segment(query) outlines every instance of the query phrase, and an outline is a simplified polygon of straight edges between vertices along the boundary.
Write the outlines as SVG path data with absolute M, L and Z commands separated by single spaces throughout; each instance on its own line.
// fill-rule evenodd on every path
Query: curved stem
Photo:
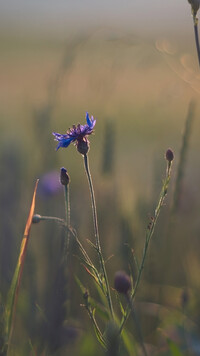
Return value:
M 90 265 L 93 266 L 92 262 L 89 257 L 83 246 L 78 238 L 76 231 L 71 226 L 67 226 L 66 221 L 62 219 L 57 217 L 47 216 L 40 216 L 40 221 L 54 221 L 59 224 L 60 224 L 66 228 L 69 234 L 73 234 L 72 235 L 75 239 L 78 245 L 80 250 L 82 253 L 84 257 L 86 262 Z
M 62 219 L 57 217 L 47 216 L 40 216 L 40 221 L 44 220 L 48 220 L 51 221 L 51 220 L 61 224 L 64 225 L 65 225 L 65 221 Z
M 92 209 L 93 215 L 94 230 L 95 236 L 96 246 L 102 271 L 105 282 L 106 291 L 106 295 L 112 319 L 113 317 L 114 319 L 114 315 L 110 290 L 105 264 L 101 249 L 99 234 L 98 226 L 97 213 L 95 198 L 93 186 L 92 179 L 89 167 L 89 163 L 87 154 L 85 154 L 84 157 L 84 164 L 87 177 L 91 196 Z

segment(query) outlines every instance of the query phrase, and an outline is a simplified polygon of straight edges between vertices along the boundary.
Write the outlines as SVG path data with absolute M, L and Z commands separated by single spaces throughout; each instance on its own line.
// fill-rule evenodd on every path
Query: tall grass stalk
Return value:
M 86 174 L 88 181 L 91 198 L 92 207 L 93 215 L 94 230 L 95 234 L 96 247 L 102 271 L 105 283 L 106 291 L 106 296 L 108 303 L 110 311 L 111 317 L 114 318 L 114 314 L 109 284 L 106 270 L 105 266 L 105 262 L 102 254 L 100 242 L 99 232 L 98 225 L 97 212 L 95 199 L 94 190 L 93 186 L 92 179 L 89 167 L 89 162 L 87 154 L 84 154 L 84 163 Z
M 23 237 L 21 244 L 20 251 L 17 264 L 11 284 L 7 299 L 4 318 L 5 322 L 5 334 L 7 341 L 7 347 L 6 345 L 7 350 L 6 354 L 9 355 L 11 343 L 11 340 L 13 332 L 15 319 L 16 309 L 18 298 L 21 281 L 23 272 L 25 259 L 27 250 L 30 233 L 31 225 L 35 207 L 35 203 L 38 179 L 35 186 L 31 205 L 28 218 L 26 224 Z
M 177 173 L 175 184 L 175 187 L 173 201 L 171 211 L 171 215 L 173 216 L 177 211 L 180 201 L 180 196 L 182 184 L 182 182 L 184 174 L 186 162 L 186 156 L 187 154 L 189 141 L 195 112 L 196 104 L 193 100 L 189 104 L 188 108 L 188 112 L 186 117 L 185 126 L 182 138 L 182 142 L 181 146 L 180 155 Z
M 167 193 L 170 180 L 171 176 L 171 168 L 172 162 L 168 160 L 167 164 L 166 175 L 164 180 L 156 209 L 150 223 L 147 228 L 142 258 L 134 288 L 130 296 L 130 302 L 122 318 L 119 331 L 121 333 L 125 324 L 125 323 L 129 316 L 131 311 L 130 304 L 131 302 L 131 306 L 135 298 L 139 285 L 144 267 L 147 254 L 150 242 L 154 232 L 157 221 Z

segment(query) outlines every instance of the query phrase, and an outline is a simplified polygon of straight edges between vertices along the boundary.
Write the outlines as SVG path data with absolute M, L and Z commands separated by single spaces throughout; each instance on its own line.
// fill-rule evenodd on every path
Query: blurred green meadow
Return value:
M 200 280 L 199 276 L 200 264 L 200 216 L 200 168 L 199 161 L 200 145 L 199 134 L 200 130 L 199 111 L 200 76 L 195 51 L 187 39 L 179 43 L 168 39 L 153 40 L 129 31 L 119 31 L 108 27 L 95 29 L 72 35 L 66 41 L 55 38 L 24 35 L 20 37 L 11 33 L 1 34 L 0 43 L 0 149 L 1 176 L 0 197 L 0 285 L 1 301 L 5 301 L 14 271 L 36 179 L 40 178 L 36 201 L 36 213 L 64 218 L 64 200 L 62 187 L 59 183 L 60 168 L 64 166 L 70 174 L 71 224 L 76 230 L 83 245 L 94 255 L 87 239 L 93 240 L 92 213 L 88 188 L 81 156 L 72 145 L 66 149 L 55 150 L 56 144 L 52 135 L 53 131 L 63 133 L 74 124 L 84 123 L 86 110 L 97 119 L 95 134 L 90 137 L 90 164 L 96 196 L 101 242 L 111 287 L 114 287 L 114 273 L 119 270 L 135 273 L 129 247 L 133 248 L 136 255 L 141 258 L 146 228 L 156 205 L 166 169 L 165 152 L 170 146 L 175 155 L 169 192 L 153 237 L 135 304 L 136 311 L 150 355 L 180 355 L 173 351 L 173 342 L 180 347 L 184 355 L 200 355 Z M 88 356 L 105 354 L 95 337 L 94 331 L 83 305 L 82 293 L 75 281 L 76 275 L 95 298 L 97 293 L 79 259 L 79 252 L 75 243 L 71 238 L 69 266 L 65 271 L 60 266 L 64 234 L 61 227 L 50 221 L 32 225 L 17 309 L 10 355 L 71 355 Z M 179 180 L 179 194 L 174 206 L 174 196 L 188 111 L 190 120 L 190 127 L 187 131 L 181 174 Z M 134 344 L 138 337 L 132 318 L 126 323 Z M 113 290 L 113 300 L 116 305 L 115 295 Z

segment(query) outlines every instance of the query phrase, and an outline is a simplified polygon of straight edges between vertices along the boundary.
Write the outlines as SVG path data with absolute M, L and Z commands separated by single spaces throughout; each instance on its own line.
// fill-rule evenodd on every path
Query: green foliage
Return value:
M 177 345 L 178 344 L 175 344 L 172 340 L 168 339 L 167 341 L 169 346 L 170 352 L 171 350 L 171 355 L 174 356 L 183 356 L 183 353 L 182 353 Z
M 199 122 L 191 141 L 191 130 L 196 107 L 184 86 L 198 87 L 198 80 L 184 57 L 165 56 L 172 69 L 176 60 L 180 62 L 175 68 L 187 82 L 182 86 L 174 73 L 167 69 L 150 43 L 133 45 L 133 41 L 130 37 L 98 39 L 93 34 L 81 36 L 67 45 L 63 60 L 54 72 L 46 93 L 42 92 L 41 103 L 27 118 L 27 107 L 18 109 L 9 98 L 7 111 L 12 110 L 19 123 L 13 122 L 15 132 L 20 129 L 22 151 L 14 150 L 13 157 L 3 135 L 1 142 L 2 152 L 0 156 L 4 179 L 0 190 L 1 206 L 1 280 L 2 298 L 0 306 L 0 346 L 2 355 L 6 355 L 7 344 L 11 339 L 13 325 L 13 349 L 16 355 L 26 356 L 30 353 L 43 356 L 52 354 L 58 356 L 69 354 L 83 356 L 103 355 L 136 356 L 142 353 L 142 347 L 136 323 L 130 318 L 132 306 L 139 317 L 144 341 L 149 356 L 154 354 L 178 356 L 184 353 L 185 335 L 178 333 L 182 322 L 187 333 L 194 331 L 199 335 L 200 308 L 199 301 L 199 194 L 197 189 L 199 178 L 198 158 L 199 144 Z M 70 186 L 71 208 L 69 202 L 69 189 L 65 194 L 65 216 L 63 220 L 63 204 L 60 194 L 45 196 L 39 193 L 38 212 L 48 214 L 40 219 L 41 223 L 34 226 L 33 236 L 27 255 L 26 246 L 22 244 L 20 257 L 24 250 L 27 262 L 25 268 L 19 258 L 6 303 L 3 296 L 7 293 L 6 282 L 16 260 L 17 232 L 21 230 L 26 209 L 26 200 L 33 177 L 39 173 L 60 168 L 66 162 L 72 178 Z M 85 108 L 85 102 L 90 102 L 98 120 L 98 125 L 90 152 L 98 210 L 92 197 L 94 224 L 98 214 L 99 230 L 93 236 L 91 212 L 88 196 L 88 191 L 80 165 L 80 158 L 68 151 L 56 154 L 50 136 L 52 131 L 62 127 L 66 130 Z M 180 139 L 181 118 L 188 102 L 190 102 L 182 142 L 180 156 L 176 153 L 175 167 L 176 179 L 172 178 L 172 189 L 167 197 L 171 175 L 171 165 L 167 169 L 156 209 L 147 222 L 147 218 L 152 210 L 161 184 L 163 168 L 162 154 L 168 145 L 178 148 Z M 127 303 L 126 296 L 117 295 L 113 288 L 113 277 L 116 271 L 123 269 L 130 272 L 132 282 L 131 303 Z M 110 64 L 115 63 L 111 69 L 112 79 L 118 78 L 119 86 L 109 82 L 105 64 Z M 20 294 L 20 307 L 14 324 L 15 309 L 19 293 L 19 285 L 22 290 Z M 189 292 L 183 307 L 180 295 L 186 287 Z M 181 100 L 173 94 L 171 86 L 182 90 Z M 170 335 L 179 335 L 179 344 L 171 340 Z M 167 336 L 163 339 L 158 337 L 160 328 Z M 18 148 L 18 140 L 14 136 L 10 141 Z M 40 92 L 41 82 L 36 89 L 33 82 L 33 90 Z M 103 90 L 102 97 L 98 91 L 102 84 Z M 45 64 L 49 57 L 49 52 L 45 54 Z M 74 281 L 74 275 L 79 288 L 79 294 Z M 23 271 L 23 284 L 19 283 Z M 141 57 L 149 59 L 144 64 Z M 98 78 L 99 64 L 102 71 Z M 50 76 L 49 68 L 44 76 Z M 17 209 L 11 200 L 17 201 Z M 56 67 L 57 56 L 52 65 Z M 100 58 L 107 59 L 101 64 Z M 136 82 L 133 87 L 132 76 Z M 99 170 L 99 162 L 103 163 Z

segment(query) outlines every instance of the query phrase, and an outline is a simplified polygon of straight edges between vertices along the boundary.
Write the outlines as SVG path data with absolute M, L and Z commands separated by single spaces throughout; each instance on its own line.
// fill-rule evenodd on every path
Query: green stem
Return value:
M 137 329 L 138 335 L 140 342 L 143 353 L 145 356 L 149 356 L 148 355 L 145 345 L 142 332 L 139 321 L 135 312 L 132 301 L 128 293 L 126 296 L 126 298 L 130 309 L 131 315 L 132 313 L 133 320 L 135 324 Z
M 61 225 L 65 225 L 65 221 L 62 219 L 57 217 L 47 216 L 40 216 L 40 221 L 45 220 L 53 221 L 63 224 Z
M 42 216 L 38 215 L 40 216 L 40 221 L 54 221 L 59 224 L 62 224 L 67 230 L 69 234 L 73 234 L 72 235 L 75 239 L 78 245 L 80 250 L 82 253 L 84 257 L 86 262 L 90 265 L 93 266 L 92 262 L 89 257 L 83 246 L 78 238 L 76 231 L 71 227 L 66 225 L 65 219 L 64 221 L 63 219 L 56 217 L 46 216 Z
M 67 258 L 69 253 L 69 249 L 70 231 L 70 208 L 69 191 L 69 184 L 65 185 L 64 184 L 64 188 L 65 204 L 65 218 L 66 224 L 68 228 L 66 234 L 66 236 L 64 248 L 64 258 L 68 259 Z
M 177 173 L 175 183 L 174 194 L 171 211 L 171 215 L 174 221 L 174 218 L 177 212 L 180 202 L 180 200 L 182 185 L 183 180 L 185 171 L 186 162 L 188 151 L 189 142 L 190 138 L 195 114 L 196 104 L 194 101 L 190 101 L 189 105 L 188 106 L 188 110 L 185 122 L 185 125 L 183 133 L 181 146 L 180 153 L 179 163 L 177 169 Z
M 98 225 L 97 214 L 95 198 L 93 186 L 92 179 L 89 167 L 89 163 L 87 154 L 84 154 L 84 164 L 87 177 L 91 196 L 92 209 L 93 215 L 93 219 L 95 236 L 96 246 L 102 271 L 104 277 L 106 289 L 106 295 L 112 319 L 113 317 L 114 319 L 114 314 L 111 297 L 109 284 L 104 260 L 101 249 L 99 234 Z
M 199 65 L 200 67 L 200 47 L 199 43 L 198 28 L 198 19 L 195 14 L 194 16 L 193 14 L 194 30 L 195 40 L 197 53 Z
M 165 180 L 164 180 L 159 199 L 158 204 L 155 210 L 154 217 L 153 217 L 151 222 L 147 229 L 143 254 L 139 270 L 136 282 L 132 294 L 131 292 L 130 300 L 132 304 L 134 300 L 136 295 L 136 294 L 141 278 L 144 267 L 145 262 L 148 250 L 149 244 L 153 235 L 158 217 L 159 217 L 160 211 L 163 205 L 167 193 L 171 175 L 171 162 L 168 162 L 167 167 Z M 123 317 L 120 325 L 119 332 L 121 333 L 126 321 L 128 318 L 130 314 L 130 306 L 128 306 Z
M 94 326 L 94 328 L 98 337 L 104 348 L 106 348 L 106 343 L 103 336 L 101 331 L 98 325 L 91 309 L 88 305 L 85 305 L 85 307 L 89 315 L 90 319 L 91 319 Z

